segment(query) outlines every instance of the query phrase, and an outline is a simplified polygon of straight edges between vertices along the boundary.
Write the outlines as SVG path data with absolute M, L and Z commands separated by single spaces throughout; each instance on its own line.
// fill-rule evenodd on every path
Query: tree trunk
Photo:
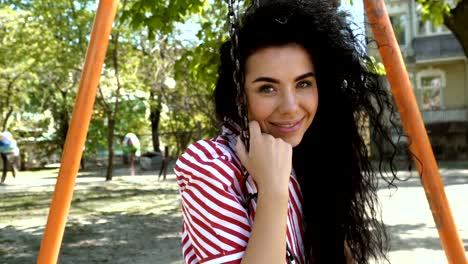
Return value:
M 13 108 L 10 107 L 3 121 L 2 128 L 1 132 L 2 131 L 6 131 L 7 126 L 8 122 L 9 119 L 13 111 Z
M 122 87 L 120 80 L 118 58 L 119 54 L 118 52 L 119 36 L 120 36 L 118 29 L 113 37 L 112 35 L 112 43 L 114 47 L 112 55 L 112 64 L 114 68 L 117 85 L 117 88 L 115 98 L 116 98 L 113 111 L 109 110 L 112 108 L 109 108 L 107 112 L 108 124 L 108 162 L 106 176 L 106 181 L 112 180 L 113 172 L 114 150 L 114 134 L 116 119 L 118 115 L 119 109 L 119 103 L 120 91 Z M 128 1 L 123 1 L 124 8 L 127 2 Z M 119 28 L 119 26 L 116 26 L 115 29 Z
M 444 22 L 445 26 L 450 30 L 459 41 L 463 49 L 465 55 L 468 59 L 468 26 L 467 28 L 468 22 L 468 0 L 463 0 L 458 3 L 456 7 L 450 11 L 451 16 L 444 16 Z
M 158 129 L 159 125 L 161 110 L 161 102 L 160 95 L 158 98 L 156 103 L 155 99 L 155 95 L 153 91 L 151 91 L 150 94 L 151 107 L 150 112 L 150 117 L 152 134 L 152 138 L 153 148 L 155 152 L 160 152 L 159 135 Z
M 202 138 L 202 129 L 201 122 L 197 121 L 196 124 L 196 134 L 197 132 L 196 140 L 201 140 Z
M 61 91 L 61 93 L 63 100 L 62 110 L 59 114 L 59 117 L 58 122 L 59 128 L 57 132 L 58 133 L 58 137 L 59 143 L 63 154 L 64 146 L 69 127 L 69 123 L 70 119 L 68 112 L 67 105 L 67 91 Z
M 68 114 L 66 110 L 63 110 L 62 114 L 61 112 L 60 114 L 59 123 L 58 138 L 60 146 L 63 152 L 65 142 L 67 134 L 69 127 L 69 118 Z
M 112 181 L 113 171 L 114 149 L 114 135 L 115 121 L 116 120 L 112 119 L 112 114 L 108 114 L 108 131 L 107 135 L 108 147 L 108 161 L 106 175 L 106 181 Z
M 3 121 L 2 127 L 2 131 L 5 131 L 8 123 L 8 120 L 11 115 L 13 111 L 13 109 L 11 106 L 11 98 L 13 94 L 14 83 L 18 78 L 18 76 L 17 76 L 14 78 L 8 83 L 6 95 L 6 103 L 3 107 L 5 108 L 3 109 L 9 109 Z

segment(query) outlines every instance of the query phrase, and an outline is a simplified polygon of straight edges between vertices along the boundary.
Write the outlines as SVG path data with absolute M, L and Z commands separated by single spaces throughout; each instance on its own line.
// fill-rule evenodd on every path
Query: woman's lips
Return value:
M 302 118 L 296 121 L 286 122 L 270 122 L 271 126 L 272 124 L 276 130 L 281 133 L 289 133 L 296 132 L 301 126 L 302 122 L 304 118 Z

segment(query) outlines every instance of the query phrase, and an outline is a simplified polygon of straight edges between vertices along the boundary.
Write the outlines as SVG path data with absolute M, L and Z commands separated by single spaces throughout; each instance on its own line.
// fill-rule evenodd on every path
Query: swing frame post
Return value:
M 444 249 L 449 264 L 459 264 L 468 263 L 462 241 L 459 236 L 451 211 L 444 189 L 444 187 L 425 127 L 418 107 L 416 101 L 403 59 L 383 0 L 363 0 L 367 16 L 373 32 L 374 36 L 379 48 L 379 52 L 381 56 L 392 91 L 393 95 L 399 111 L 405 132 L 411 140 L 410 149 L 418 159 L 415 162 L 437 228 L 442 246 Z
M 79 169 L 83 148 L 86 138 L 93 110 L 98 85 L 106 53 L 110 35 L 117 10 L 118 0 L 100 0 L 94 20 L 90 41 L 88 46 L 78 92 L 69 128 L 66 139 L 62 156 L 62 160 L 57 181 L 51 203 L 46 227 L 44 233 L 37 261 L 38 264 L 53 264 L 57 263 L 59 253 L 71 203 L 77 174 Z

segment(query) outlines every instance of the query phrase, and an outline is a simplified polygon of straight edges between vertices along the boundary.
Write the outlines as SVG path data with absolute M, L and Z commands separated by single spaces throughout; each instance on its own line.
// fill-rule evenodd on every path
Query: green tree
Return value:
M 92 25 L 93 15 L 90 8 L 94 1 L 86 0 L 64 1 L 26 0 L 24 1 L 1 1 L 0 5 L 11 6 L 17 12 L 27 12 L 31 14 L 27 24 L 34 22 L 41 25 L 39 33 L 45 36 L 53 36 L 49 38 L 42 38 L 42 42 L 24 42 L 25 45 L 41 45 L 36 49 L 40 51 L 41 60 L 35 63 L 38 79 L 33 87 L 36 92 L 30 93 L 42 100 L 43 111 L 50 110 L 54 119 L 55 129 L 54 137 L 57 146 L 62 147 L 66 138 L 71 112 L 81 73 L 81 67 L 86 49 L 87 39 Z M 21 51 L 24 56 L 32 57 L 30 51 Z
M 133 28 L 134 29 L 144 29 L 144 31 L 148 32 L 148 38 L 153 39 L 159 33 L 164 35 L 169 34 L 173 31 L 177 23 L 184 23 L 189 15 L 203 11 L 204 6 L 208 5 L 208 0 L 173 0 L 169 1 L 151 0 L 139 0 L 137 1 L 133 1 L 129 4 L 129 8 L 123 11 L 122 20 L 128 20 Z
M 141 51 L 141 63 L 139 71 L 139 77 L 142 82 L 144 90 L 148 92 L 148 96 L 147 100 L 149 107 L 150 114 L 149 118 L 151 127 L 151 135 L 153 151 L 160 152 L 160 146 L 159 127 L 163 101 L 163 93 L 167 91 L 167 82 L 173 79 L 174 71 L 174 64 L 181 51 L 178 41 L 173 36 L 175 33 L 164 35 L 158 31 L 153 39 L 149 38 L 148 34 L 143 29 L 138 37 L 140 43 L 135 47 Z
M 440 0 L 436 1 L 430 0 L 415 0 L 422 5 L 422 18 L 425 20 L 431 20 L 435 25 L 439 25 L 443 24 L 453 33 L 460 43 L 463 49 L 465 56 L 468 57 L 468 0 L 462 0 L 444 1 Z
M 215 0 L 206 5 L 196 14 L 191 17 L 192 22 L 201 25 L 195 40 L 185 42 L 184 51 L 175 66 L 175 79 L 177 84 L 175 89 L 165 101 L 169 110 L 165 114 L 163 120 L 163 131 L 174 148 L 172 152 L 178 154 L 185 149 L 188 144 L 195 140 L 213 136 L 218 132 L 219 124 L 215 113 L 212 96 L 218 76 L 219 56 L 219 48 L 224 41 L 228 40 L 229 35 L 228 12 L 228 7 L 225 1 Z M 252 1 L 241 1 L 239 8 L 241 13 Z
M 181 151 L 185 148 L 187 143 L 201 137 L 210 137 L 217 133 L 217 129 L 219 126 L 213 105 L 212 96 L 218 76 L 219 56 L 219 48 L 224 41 L 228 40 L 229 34 L 228 35 L 229 28 L 227 16 L 228 12 L 228 7 L 225 1 L 215 0 L 211 4 L 204 7 L 197 15 L 193 17 L 193 21 L 200 25 L 200 29 L 197 35 L 197 39 L 186 44 L 186 49 L 178 61 L 175 66 L 177 89 L 180 94 L 174 97 L 183 96 L 183 100 L 174 100 L 173 107 L 181 110 L 170 113 L 171 118 L 168 118 L 168 122 L 167 129 L 170 130 L 178 147 L 177 152 Z M 240 10 L 243 10 L 250 3 L 241 1 Z M 185 115 L 185 112 L 192 113 L 190 122 L 184 121 L 191 117 Z M 184 127 L 180 134 L 174 129 L 178 127 Z M 183 126 L 182 123 L 187 123 L 187 125 Z
M 0 130 L 6 130 L 9 126 L 9 121 L 13 114 L 19 114 L 28 110 L 32 97 L 31 95 L 32 87 L 37 81 L 36 67 L 41 58 L 42 50 L 41 45 L 46 37 L 42 35 L 41 25 L 30 20 L 31 14 L 27 12 L 16 12 L 9 7 L 0 9 L 0 109 Z
M 99 89 L 98 103 L 101 105 L 105 115 L 107 132 L 107 141 L 108 159 L 106 175 L 106 180 L 112 180 L 113 169 L 115 150 L 114 151 L 116 129 L 118 129 L 119 121 L 125 119 L 120 116 L 122 104 L 124 100 L 127 104 L 132 102 L 139 103 L 135 96 L 136 92 L 141 89 L 141 82 L 138 77 L 138 70 L 140 66 L 139 56 L 140 51 L 135 49 L 133 44 L 134 34 L 121 18 L 122 13 L 126 10 L 127 1 L 126 0 L 121 3 L 120 11 L 118 12 L 116 22 L 112 32 L 106 60 L 106 66 L 104 70 L 104 75 L 100 84 Z M 142 119 L 144 116 L 144 112 L 140 112 L 140 118 L 138 116 L 138 111 L 132 111 L 127 113 L 125 120 L 119 124 L 128 124 L 128 120 Z M 130 127 L 126 126 L 119 128 L 127 132 Z
M 116 141 L 115 136 L 119 137 L 130 130 L 138 129 L 141 134 L 148 130 L 144 128 L 150 121 L 154 148 L 159 149 L 158 131 L 160 127 L 171 136 L 166 141 L 173 140 L 178 150 L 183 149 L 188 141 L 204 136 L 214 134 L 216 130 L 216 120 L 210 98 L 216 81 L 218 60 L 217 50 L 221 42 L 227 38 L 227 7 L 224 1 L 218 0 L 211 2 L 201 0 L 193 1 L 182 0 L 166 1 L 149 0 L 151 1 L 128 1 L 126 7 L 121 6 L 109 47 L 101 83 L 99 88 L 98 103 L 90 126 L 86 152 L 94 152 L 97 148 L 107 147 L 110 157 L 109 164 L 113 164 L 113 147 Z M 28 12 L 32 20 L 41 27 L 37 29 L 36 39 L 13 37 L 19 40 L 24 49 L 18 48 L 18 54 L 29 59 L 32 45 L 37 51 L 37 58 L 32 69 L 18 68 L 12 72 L 28 73 L 28 84 L 20 85 L 29 88 L 25 93 L 36 106 L 31 110 L 39 114 L 50 110 L 53 120 L 56 141 L 58 146 L 63 145 L 78 84 L 94 13 L 95 3 L 87 0 L 65 1 L 25 0 L 0 1 L 0 6 L 11 6 L 14 13 Z M 202 26 L 196 40 L 182 42 L 177 26 L 189 18 Z M 165 81 L 172 78 L 176 80 L 175 88 L 170 90 Z M 176 131 L 190 130 L 191 135 L 188 139 Z M 14 97 L 13 102 L 19 106 L 22 99 Z M 12 44 L 1 51 L 5 53 L 13 48 Z M 2 87 L 9 87 L 2 81 Z M 27 61 L 18 57 L 17 61 Z M 161 117 L 164 108 L 167 112 Z M 2 115 L 7 116 L 6 110 Z
M 208 6 L 208 1 L 204 0 L 189 1 L 185 0 L 160 1 L 155 0 L 148 1 L 136 1 L 131 3 L 128 9 L 123 11 L 122 19 L 128 22 L 135 31 L 139 32 L 136 48 L 142 51 L 142 60 L 143 64 L 140 72 L 144 85 L 144 89 L 149 92 L 148 101 L 150 108 L 150 117 L 153 150 L 160 153 L 160 141 L 159 132 L 163 100 L 165 89 L 165 82 L 173 77 L 174 73 L 173 68 L 174 63 L 180 52 L 180 44 L 175 37 L 178 33 L 176 24 L 185 22 L 192 14 L 202 12 L 204 6 Z
M 44 64 L 41 84 L 43 84 L 47 102 L 47 107 L 52 113 L 56 126 L 56 131 L 55 135 L 57 144 L 62 148 L 64 144 L 68 130 L 72 110 L 81 74 L 81 68 L 85 55 L 87 43 L 87 37 L 91 30 L 93 15 L 89 7 L 93 1 L 85 0 L 78 1 L 33 1 L 33 7 L 34 13 L 54 36 L 57 43 L 55 51 L 49 58 L 48 62 Z

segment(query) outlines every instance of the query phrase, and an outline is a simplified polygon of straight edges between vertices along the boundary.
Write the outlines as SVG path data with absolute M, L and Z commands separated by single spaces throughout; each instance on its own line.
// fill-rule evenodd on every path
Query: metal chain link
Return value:
M 240 57 L 238 49 L 238 28 L 240 24 L 238 17 L 238 3 L 234 0 L 228 0 L 229 13 L 228 14 L 230 28 L 229 30 L 231 41 L 231 49 L 230 51 L 231 59 L 235 67 L 233 74 L 233 80 L 237 90 L 236 102 L 238 109 L 238 113 L 241 123 L 241 139 L 246 147 L 247 151 L 249 150 L 249 137 L 247 109 L 247 100 L 243 86 L 243 76 L 240 65 Z M 250 193 L 247 189 L 247 183 L 249 175 L 247 170 L 244 167 L 243 176 L 244 185 L 248 194 L 244 206 L 249 216 L 250 214 L 250 204 L 252 200 L 256 201 L 257 193 Z M 236 3 L 236 9 L 234 6 Z
M 248 127 L 247 104 L 247 99 L 244 91 L 243 84 L 243 75 L 241 70 L 239 54 L 238 32 L 239 20 L 238 15 L 238 11 L 239 7 L 235 0 L 228 0 L 229 13 L 228 13 L 230 29 L 229 30 L 231 41 L 231 53 L 230 51 L 231 58 L 234 63 L 235 69 L 233 73 L 233 80 L 237 90 L 237 94 L 236 101 L 238 109 L 238 114 L 241 121 L 241 138 L 248 151 L 249 149 L 249 132 Z

